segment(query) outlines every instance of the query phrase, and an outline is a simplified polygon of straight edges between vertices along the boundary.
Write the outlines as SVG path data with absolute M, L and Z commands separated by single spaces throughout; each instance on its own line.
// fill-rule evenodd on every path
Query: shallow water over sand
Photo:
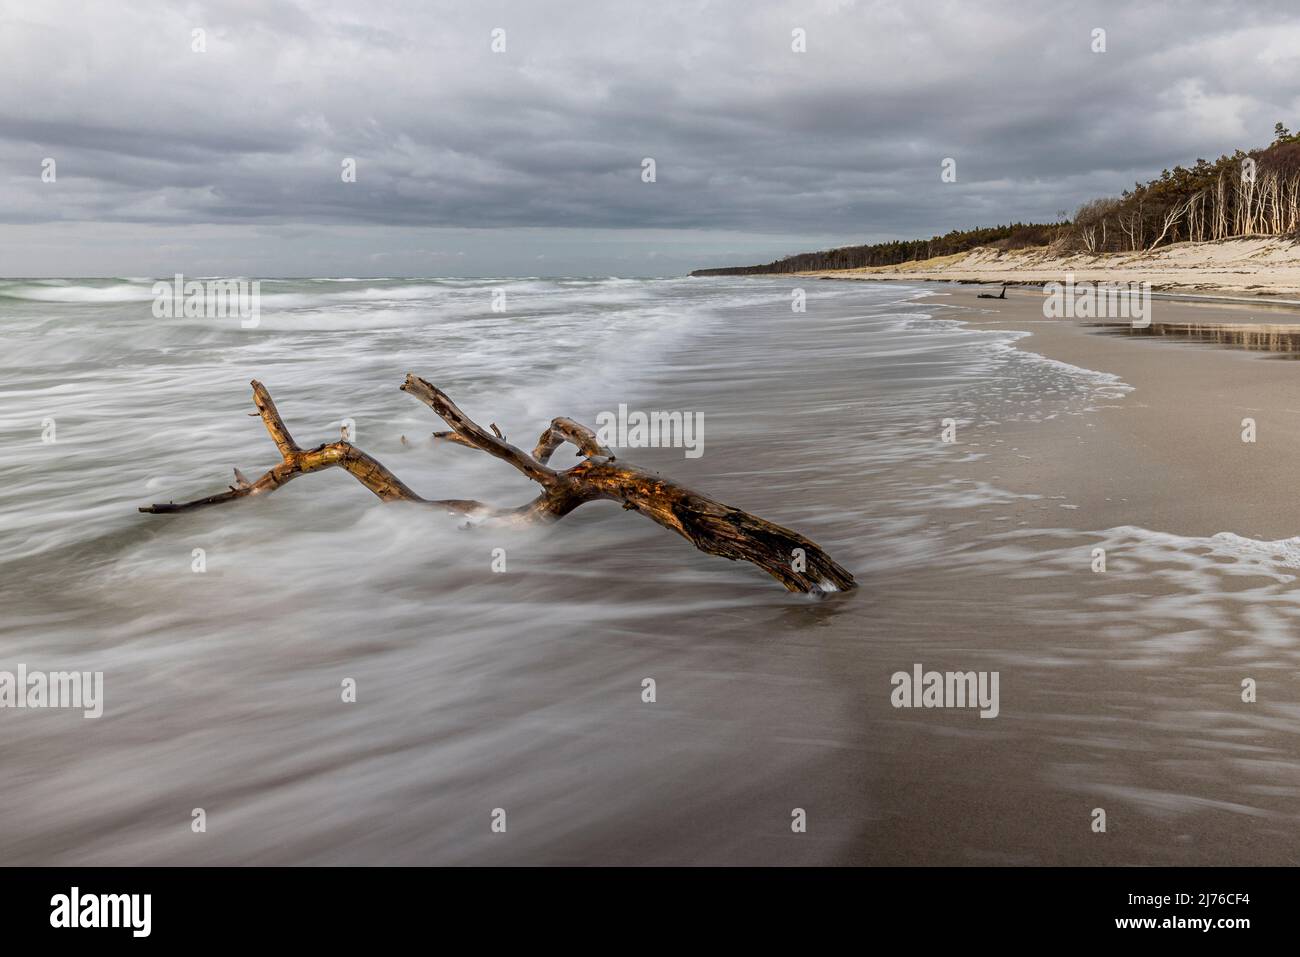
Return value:
M 789 280 L 265 282 L 261 325 L 152 318 L 147 283 L 0 283 L 4 378 L 0 666 L 105 671 L 105 716 L 0 709 L 0 861 L 35 863 L 911 862 L 1254 863 L 1295 859 L 1300 709 L 1275 693 L 1246 708 L 1234 690 L 1245 673 L 1276 688 L 1295 673 L 1295 544 L 1183 538 L 1132 527 L 1092 528 L 1061 489 L 1010 494 L 983 460 L 1008 444 L 1008 425 L 1041 427 L 1127 400 L 1124 383 L 1013 349 L 1017 334 L 963 329 L 945 295 L 897 285 L 808 283 L 808 312 L 792 313 Z M 528 483 L 485 455 L 424 440 L 441 422 L 396 388 L 410 370 L 446 389 L 466 412 L 527 447 L 553 415 L 588 421 L 619 406 L 702 413 L 705 451 L 629 449 L 626 457 L 811 536 L 857 576 L 861 589 L 820 602 L 787 593 L 755 569 L 710 557 L 616 505 L 591 504 L 546 531 L 471 530 L 412 506 L 382 505 L 342 472 L 307 476 L 266 498 L 180 516 L 139 516 L 136 505 L 219 492 L 236 466 L 252 478 L 276 458 L 251 405 L 247 380 L 263 380 L 302 446 L 332 439 L 350 418 L 359 444 L 423 494 L 514 504 L 531 496 Z M 917 663 L 939 670 L 999 670 L 1001 714 L 892 708 L 890 675 Z M 1097 546 L 1113 556 L 1105 576 L 1088 567 Z M 1092 808 L 1107 808 L 1108 834 L 1091 833 Z M 808 833 L 791 833 L 791 809 L 807 810 Z M 489 831 L 494 807 L 508 811 L 506 834 Z M 207 810 L 207 834 L 190 831 L 194 807 Z M 491 312 L 492 289 L 506 289 L 507 312 Z M 356 704 L 339 700 L 342 680 L 356 680 Z M 43 419 L 56 420 L 57 442 L 41 443 Z M 944 419 L 955 420 L 958 442 L 940 442 Z M 657 701 L 642 702 L 642 679 L 655 679 Z M 204 549 L 207 572 L 192 572 L 193 549 Z M 495 548 L 505 549 L 506 572 L 491 570 Z

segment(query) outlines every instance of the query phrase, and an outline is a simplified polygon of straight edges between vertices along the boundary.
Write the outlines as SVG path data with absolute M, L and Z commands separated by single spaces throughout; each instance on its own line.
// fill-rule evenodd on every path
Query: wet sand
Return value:
M 1022 431 L 1002 426 L 999 443 L 981 465 L 998 485 L 1017 491 L 1067 491 L 1089 528 L 1131 524 L 1186 535 L 1208 535 L 1228 530 L 1256 539 L 1284 539 L 1300 534 L 1300 520 L 1286 505 L 1300 467 L 1300 367 L 1286 359 L 1300 357 L 1296 351 L 1269 352 L 1251 347 L 1251 329 L 1300 322 L 1300 309 L 1215 305 L 1160 299 L 1153 301 L 1153 327 L 1174 326 L 1169 338 L 1067 321 L 1043 319 L 1041 291 L 1009 290 L 1006 302 L 976 299 L 976 289 L 954 288 L 950 302 L 986 311 L 970 325 L 1030 332 L 1017 346 L 1068 364 L 1117 375 L 1135 390 L 1125 400 L 1082 420 Z M 1212 324 L 1242 327 L 1243 349 L 1180 332 Z M 1256 420 L 1256 442 L 1242 442 L 1242 419 Z M 1277 347 L 1294 350 L 1296 344 L 1284 341 Z
M 974 654 L 1002 663 L 1004 711 L 996 730 L 927 713 L 891 712 L 875 699 L 864 700 L 864 724 L 884 730 L 860 743 L 885 752 L 859 762 L 881 801 L 881 819 L 861 834 L 852 860 L 897 863 L 1246 864 L 1298 862 L 1295 797 L 1300 796 L 1300 749 L 1297 745 L 1295 558 L 1300 521 L 1287 506 L 1300 462 L 1300 366 L 1270 355 L 1110 332 L 1042 317 L 1042 293 L 1012 290 L 1005 301 L 978 300 L 972 287 L 946 287 L 950 305 L 978 310 L 969 327 L 1030 331 L 1016 346 L 1062 362 L 1116 375 L 1133 391 L 1088 413 L 969 423 L 962 440 L 983 458 L 961 463 L 954 474 L 1022 496 L 979 509 L 944 535 L 954 549 L 949 567 L 871 575 L 867 629 L 881 659 L 906 660 L 905 643 L 926 665 L 966 661 Z M 1278 311 L 1157 301 L 1156 323 L 1287 322 Z M 1001 533 L 1016 571 L 996 561 L 998 529 L 1058 527 L 1053 535 Z M 1275 546 L 1185 540 L 1224 531 L 1264 542 L 1293 539 Z M 1091 833 L 1087 816 L 1095 806 L 1108 811 L 1108 833 Z M 1243 704 L 1239 684 L 1248 675 L 1259 682 L 1259 702 Z M 1089 560 L 1098 544 L 1107 548 L 1108 570 L 1095 574 Z M 1242 443 L 1242 418 L 1256 419 L 1258 441 Z M 1187 560 L 1188 553 L 1212 556 L 1207 566 Z M 861 673 L 865 685 L 884 679 Z
M 1041 299 L 1024 293 L 990 305 L 969 288 L 947 287 L 917 307 L 980 327 L 1031 331 L 1017 348 L 1121 377 L 1133 391 L 1096 407 L 1008 382 L 998 414 L 963 418 L 956 447 L 935 445 L 934 475 L 910 462 L 897 482 L 846 475 L 858 426 L 851 415 L 826 417 L 816 438 L 797 443 L 814 468 L 830 468 L 817 490 L 838 497 L 842 513 L 816 536 L 850 559 L 863 587 L 857 594 L 775 615 L 761 606 L 721 616 L 684 616 L 670 626 L 690 639 L 674 645 L 674 673 L 688 679 L 689 696 L 673 699 L 681 741 L 671 750 L 707 763 L 703 777 L 683 773 L 676 803 L 654 803 L 637 829 L 660 839 L 628 846 L 612 835 L 585 848 L 591 858 L 631 862 L 1104 865 L 1296 863 L 1298 855 L 1296 796 L 1300 796 L 1300 710 L 1295 701 L 1297 599 L 1294 543 L 1275 547 L 1198 537 L 1228 532 L 1267 540 L 1300 532 L 1282 504 L 1300 458 L 1300 366 L 1249 353 L 1108 335 L 1082 326 L 1041 320 Z M 938 670 L 999 670 L 1003 713 L 987 722 L 970 711 L 896 710 L 889 701 L 890 674 L 919 664 Z M 803 355 L 819 372 L 815 386 L 750 394 L 751 406 L 776 432 L 810 390 L 828 406 L 847 391 L 839 369 Z M 972 489 L 969 508 L 929 507 L 905 493 L 937 480 Z M 744 741 L 724 748 L 702 728 L 744 722 Z M 1268 435 L 1243 448 L 1239 419 L 1252 414 Z M 1205 307 L 1159 303 L 1157 320 L 1202 313 Z M 742 475 L 745 456 L 715 457 L 711 468 Z M 788 833 L 792 807 L 808 810 L 809 834 Z M 1259 702 L 1241 702 L 1242 677 L 1259 682 Z M 1108 569 L 1099 575 L 1090 565 L 1095 547 L 1107 548 Z M 639 639 L 653 649 L 663 623 L 647 623 Z M 1108 815 L 1105 834 L 1092 830 L 1096 808 Z M 696 660 L 721 654 L 727 668 Z M 691 394 L 683 380 L 671 394 Z

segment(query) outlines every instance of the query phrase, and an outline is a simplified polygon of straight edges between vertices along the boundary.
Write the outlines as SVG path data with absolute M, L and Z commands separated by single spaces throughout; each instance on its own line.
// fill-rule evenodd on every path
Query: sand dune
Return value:
M 984 247 L 966 253 L 892 266 L 810 272 L 802 275 L 880 280 L 1037 283 L 1062 280 L 1066 273 L 1073 273 L 1077 281 L 1150 282 L 1153 288 L 1180 291 L 1218 291 L 1267 296 L 1300 296 L 1300 243 L 1276 238 L 1261 237 L 1204 243 L 1182 243 L 1150 251 L 1093 255 L 1058 255 L 1043 247 L 1008 252 Z

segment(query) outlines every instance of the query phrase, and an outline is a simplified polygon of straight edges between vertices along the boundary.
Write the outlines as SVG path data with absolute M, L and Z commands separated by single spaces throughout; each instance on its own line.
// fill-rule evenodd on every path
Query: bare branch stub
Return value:
M 541 463 L 547 463 L 555 451 L 566 441 L 574 445 L 579 456 L 602 456 L 614 461 L 615 457 L 611 451 L 600 445 L 596 435 L 588 428 L 567 417 L 554 418 L 546 431 L 540 436 L 537 444 L 532 453 L 534 458 Z
M 462 412 L 446 394 L 412 373 L 400 388 L 431 407 L 452 430 L 433 434 L 435 438 L 480 450 L 511 465 L 541 487 L 538 497 L 520 507 L 499 509 L 469 499 L 428 500 L 418 496 L 378 461 L 343 440 L 303 451 L 292 438 L 264 386 L 253 381 L 254 402 L 283 460 L 251 483 L 236 469 L 236 484 L 216 495 L 180 504 L 170 503 L 141 507 L 141 512 L 162 513 L 185 511 L 269 492 L 304 474 L 338 466 L 348 472 L 383 501 L 410 501 L 485 520 L 555 521 L 589 501 L 613 500 L 688 540 L 703 552 L 756 565 L 792 591 L 819 594 L 856 588 L 854 578 L 815 543 L 796 532 L 683 487 L 669 479 L 617 459 L 588 427 L 564 417 L 553 419 L 530 454 L 510 444 L 496 424 L 485 430 Z M 581 461 L 560 471 L 547 464 L 558 448 L 566 442 L 574 446 Z

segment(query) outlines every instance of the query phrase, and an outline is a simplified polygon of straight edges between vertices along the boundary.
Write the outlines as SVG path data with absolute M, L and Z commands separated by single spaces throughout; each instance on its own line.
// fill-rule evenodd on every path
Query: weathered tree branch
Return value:
M 440 506 L 459 514 L 491 513 L 496 510 L 481 503 L 468 500 L 429 501 L 421 498 L 379 462 L 345 441 L 325 444 L 309 450 L 302 450 L 292 438 L 267 390 L 255 379 L 252 384 L 254 402 L 269 434 L 284 460 L 251 483 L 235 468 L 236 483 L 223 493 L 183 503 L 167 503 L 141 507 L 138 511 L 156 514 L 186 511 L 274 491 L 301 475 L 334 467 L 343 468 L 383 501 L 411 501 Z
M 426 500 L 420 497 L 377 461 L 344 440 L 304 451 L 295 443 L 264 386 L 253 381 L 254 403 L 283 460 L 252 483 L 236 469 L 236 483 L 223 493 L 184 503 L 157 504 L 139 509 L 149 513 L 180 512 L 270 492 L 305 473 L 342 467 L 383 501 L 407 501 L 436 506 L 450 512 L 486 520 L 555 521 L 589 501 L 613 500 L 683 537 L 708 554 L 754 563 L 792 591 L 818 594 L 855 588 L 854 578 L 810 540 L 793 531 L 691 491 L 657 474 L 617 460 L 590 429 L 568 418 L 555 418 L 542 434 L 531 455 L 509 443 L 494 424 L 488 432 L 463 413 L 446 394 L 418 376 L 409 375 L 401 388 L 430 406 L 452 430 L 434 434 L 436 438 L 475 448 L 506 462 L 542 487 L 538 497 L 517 508 L 497 509 L 469 499 Z M 576 447 L 580 462 L 560 471 L 547 465 L 555 451 L 566 442 Z
M 490 433 L 464 415 L 449 397 L 424 380 L 409 373 L 406 380 L 400 388 L 429 405 L 465 443 L 480 449 L 512 465 L 529 478 L 544 485 L 555 476 L 554 470 L 542 465 L 526 453 L 507 442 L 497 434 Z

